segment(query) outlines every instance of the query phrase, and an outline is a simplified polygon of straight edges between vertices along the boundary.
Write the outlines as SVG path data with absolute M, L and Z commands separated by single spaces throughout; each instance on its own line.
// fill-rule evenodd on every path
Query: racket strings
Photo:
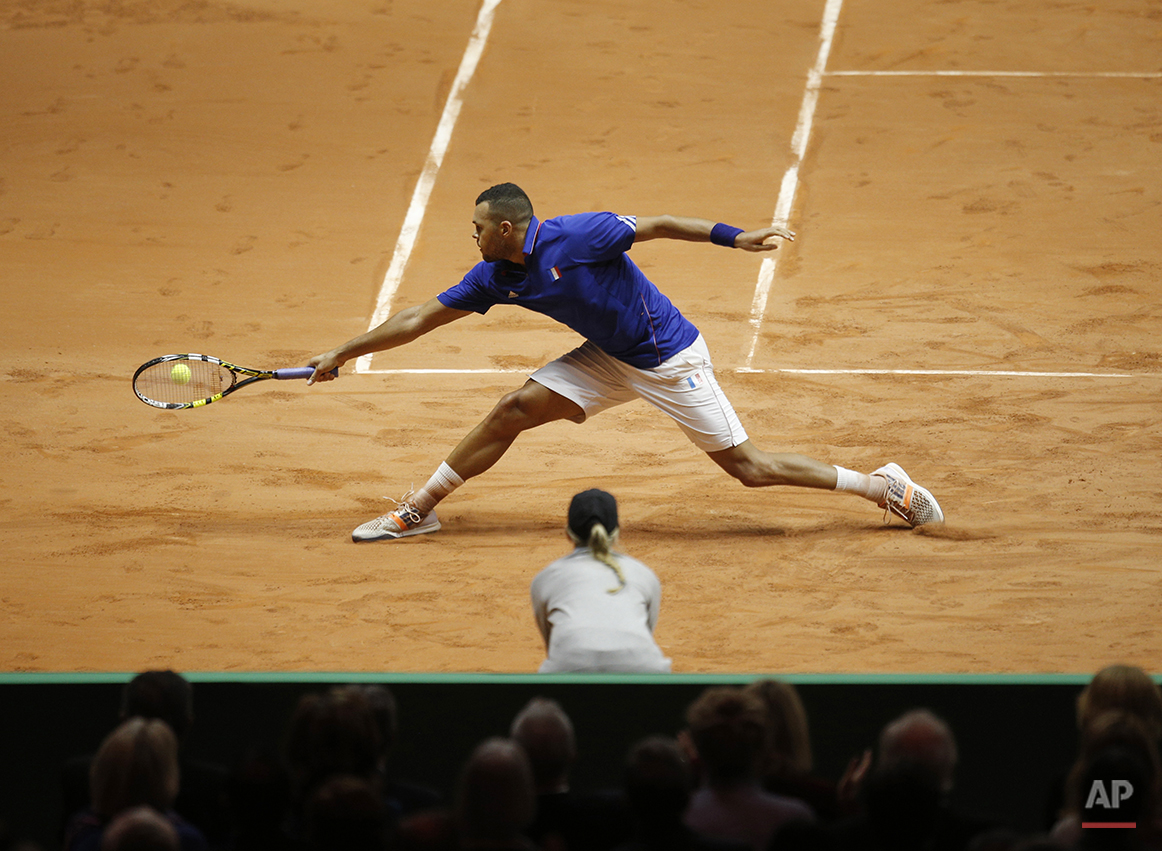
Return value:
M 141 395 L 165 404 L 187 404 L 209 398 L 222 392 L 231 386 L 233 375 L 229 370 L 219 364 L 196 360 L 164 361 L 146 368 L 135 380 L 135 388 Z

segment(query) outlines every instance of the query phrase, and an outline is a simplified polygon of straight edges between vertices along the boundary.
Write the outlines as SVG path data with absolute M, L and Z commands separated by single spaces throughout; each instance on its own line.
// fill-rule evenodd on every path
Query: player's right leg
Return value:
M 584 419 L 583 409 L 573 401 L 530 378 L 522 388 L 503 397 L 485 419 L 472 430 L 451 453 L 446 462 L 464 481 L 486 471 L 498 461 L 522 432 L 547 423 L 563 419 Z
M 440 525 L 434 510 L 436 504 L 467 480 L 486 471 L 498 461 L 522 432 L 543 424 L 562 419 L 582 419 L 585 413 L 575 402 L 530 379 L 520 389 L 504 396 L 482 422 L 465 436 L 424 487 L 403 497 L 394 510 L 356 528 L 352 534 L 355 541 L 389 540 L 437 531 Z

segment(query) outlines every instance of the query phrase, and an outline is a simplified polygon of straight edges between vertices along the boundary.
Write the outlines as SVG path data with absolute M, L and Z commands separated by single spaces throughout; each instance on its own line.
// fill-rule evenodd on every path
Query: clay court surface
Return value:
M 162 353 L 196 351 L 257 367 L 295 366 L 368 328 L 481 6 L 476 0 L 0 2 L 0 260 L 2 315 L 0 669 L 15 672 L 129 671 L 159 666 L 198 672 L 272 671 L 531 672 L 544 656 L 526 595 L 534 573 L 569 549 L 561 529 L 572 493 L 601 485 L 621 500 L 624 550 L 655 568 L 665 588 L 657 637 L 678 672 L 1090 672 L 1116 659 L 1154 669 L 1161 654 L 1162 454 L 1162 14 L 1155 0 L 1045 3 L 1038 0 L 791 0 L 741 3 L 502 0 L 468 86 L 391 309 L 428 299 L 477 261 L 470 220 L 476 193 L 506 179 L 524 186 L 542 218 L 581 210 L 694 215 L 754 228 L 771 222 L 792 166 L 794 244 L 780 249 L 763 305 L 761 258 L 706 245 L 652 241 L 630 255 L 705 333 L 722 383 L 756 443 L 867 471 L 894 459 L 941 499 L 948 525 L 912 531 L 854 496 L 737 486 L 645 404 L 527 434 L 496 467 L 440 506 L 441 533 L 389 544 L 352 545 L 350 530 L 426 479 L 460 437 L 529 372 L 577 344 L 572 332 L 516 308 L 468 318 L 324 386 L 270 382 L 196 411 L 160 412 L 135 400 L 128 380 L 139 363 Z M 836 27 L 806 126 L 804 109 L 829 13 Z M 801 164 L 793 140 L 809 132 Z

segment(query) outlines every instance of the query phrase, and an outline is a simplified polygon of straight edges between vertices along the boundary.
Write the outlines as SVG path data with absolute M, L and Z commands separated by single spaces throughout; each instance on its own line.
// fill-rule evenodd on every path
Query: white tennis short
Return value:
M 531 374 L 533 380 L 578 404 L 585 412 L 578 422 L 604 410 L 641 398 L 672 417 L 693 443 L 706 452 L 720 451 L 745 442 L 747 436 L 732 406 L 717 383 L 707 346 L 701 334 L 695 342 L 678 354 L 654 368 L 636 368 L 614 358 L 589 341 Z

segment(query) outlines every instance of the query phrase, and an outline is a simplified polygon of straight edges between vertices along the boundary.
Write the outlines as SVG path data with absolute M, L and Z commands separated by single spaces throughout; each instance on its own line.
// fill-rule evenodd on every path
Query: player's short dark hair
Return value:
M 489 206 L 489 213 L 492 218 L 499 221 L 508 221 L 514 224 L 525 224 L 533 217 L 533 208 L 532 203 L 527 194 L 518 186 L 512 183 L 503 183 L 491 187 L 480 194 L 475 201 L 477 205 L 487 202 Z

